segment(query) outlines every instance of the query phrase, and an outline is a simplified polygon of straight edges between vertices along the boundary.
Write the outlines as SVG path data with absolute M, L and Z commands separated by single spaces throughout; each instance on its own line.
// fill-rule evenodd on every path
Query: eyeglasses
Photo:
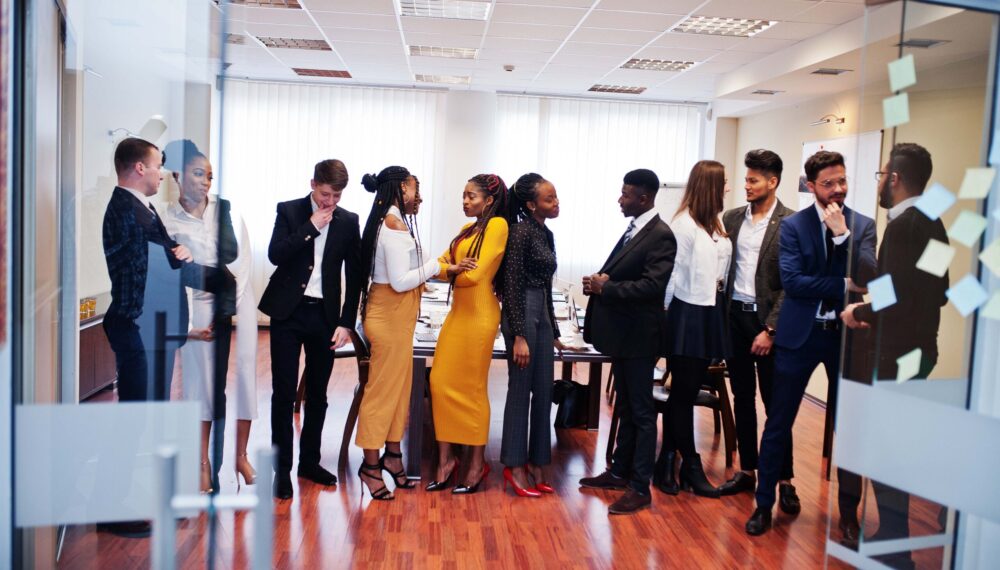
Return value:
M 890 173 L 883 171 L 876 171 L 875 173 L 875 177 L 876 181 L 880 181 L 883 176 Z
M 815 183 L 825 190 L 832 190 L 838 186 L 840 186 L 846 189 L 848 186 L 848 179 L 845 177 L 837 179 L 830 179 L 823 181 Z

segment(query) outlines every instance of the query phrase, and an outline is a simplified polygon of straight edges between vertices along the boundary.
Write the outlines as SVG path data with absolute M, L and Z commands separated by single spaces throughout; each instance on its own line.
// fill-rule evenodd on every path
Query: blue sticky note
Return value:
M 952 224 L 948 231 L 948 236 L 954 240 L 970 248 L 976 243 L 988 225 L 988 220 L 979 214 L 968 210 L 963 210 Z
M 935 182 L 931 187 L 927 189 L 914 205 L 933 221 L 938 218 L 945 212 L 957 201 L 956 196 L 939 183 Z
M 912 54 L 907 55 L 888 64 L 888 69 L 890 80 L 890 89 L 894 92 L 899 91 L 916 84 L 916 75 L 915 71 L 914 58 Z
M 868 290 L 871 300 L 872 309 L 876 312 L 893 305 L 897 302 L 897 299 L 892 282 L 891 275 L 887 274 L 868 282 Z
M 988 295 L 986 291 L 972 274 L 968 274 L 955 285 L 946 291 L 946 295 L 951 302 L 963 317 L 966 317 L 987 301 Z
M 884 127 L 888 129 L 910 122 L 910 117 L 907 92 L 898 95 L 886 98 L 883 101 Z
M 917 348 L 898 358 L 897 359 L 897 383 L 902 383 L 914 377 L 919 373 L 919 369 L 922 356 L 922 350 Z

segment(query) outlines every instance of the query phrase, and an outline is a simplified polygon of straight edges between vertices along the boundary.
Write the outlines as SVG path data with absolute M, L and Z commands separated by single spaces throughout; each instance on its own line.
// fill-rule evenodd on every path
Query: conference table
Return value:
M 424 402 L 428 378 L 428 359 L 433 358 L 436 346 L 436 336 L 449 308 L 447 300 L 447 284 L 429 283 L 421 301 L 421 315 L 414 335 L 412 387 L 405 447 L 407 460 L 406 470 L 412 479 L 418 479 L 421 472 L 421 463 L 425 416 Z M 600 404 L 603 364 L 612 362 L 610 357 L 602 354 L 583 342 L 579 332 L 582 316 L 578 314 L 570 293 L 554 289 L 553 294 L 554 307 L 563 342 L 568 343 L 571 348 L 560 353 L 553 348 L 556 361 L 562 363 L 562 379 L 571 380 L 573 363 L 589 363 L 588 383 L 587 430 L 599 430 Z M 493 360 L 506 360 L 507 356 L 505 344 L 498 331 L 492 356 Z

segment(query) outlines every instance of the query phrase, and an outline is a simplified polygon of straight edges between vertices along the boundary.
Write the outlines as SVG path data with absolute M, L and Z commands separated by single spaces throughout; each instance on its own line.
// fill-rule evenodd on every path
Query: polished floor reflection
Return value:
M 742 528 L 753 507 L 751 494 L 712 500 L 685 493 L 673 498 L 653 490 L 653 508 L 633 516 L 609 517 L 606 510 L 618 493 L 584 490 L 575 484 L 580 477 L 602 471 L 611 408 L 602 405 L 601 431 L 559 430 L 555 433 L 552 481 L 559 495 L 532 499 L 517 498 L 502 489 L 498 460 L 506 379 L 506 364 L 493 362 L 490 379 L 492 425 L 487 457 L 495 467 L 483 492 L 468 496 L 400 490 L 393 502 L 373 502 L 367 494 L 362 500 L 356 474 L 361 451 L 352 447 L 347 473 L 337 487 L 325 488 L 294 478 L 295 499 L 276 504 L 274 567 L 303 569 L 360 567 L 415 568 L 542 567 L 579 568 L 813 568 L 823 566 L 830 496 L 836 488 L 822 478 L 821 457 L 823 409 L 810 403 L 803 404 L 795 429 L 796 486 L 804 508 L 796 519 L 777 513 L 773 532 L 751 540 Z M 59 566 L 63 568 L 149 568 L 150 541 L 120 538 L 94 531 L 94 526 L 77 526 L 68 530 Z M 344 421 L 358 376 L 353 359 L 337 361 L 329 391 L 330 405 L 324 437 L 324 465 L 334 469 Z M 221 514 L 215 568 L 248 568 L 253 535 L 252 514 Z M 179 568 L 205 567 L 206 527 L 205 516 L 180 523 L 177 538 Z M 715 436 L 708 411 L 696 412 L 696 431 L 708 475 L 717 485 L 727 479 L 721 439 Z M 260 418 L 253 426 L 250 448 L 269 442 L 269 376 L 267 332 L 262 332 L 258 359 Z M 916 502 L 910 524 L 914 535 L 935 532 L 937 511 L 932 505 Z M 223 493 L 236 493 L 231 435 L 221 476 Z M 918 568 L 941 567 L 941 549 L 915 554 Z M 874 512 L 866 522 L 870 534 L 878 525 Z M 425 459 L 423 473 L 426 481 L 433 465 Z M 231 420 L 226 434 L 235 434 L 235 420 Z M 179 397 L 179 373 L 174 385 L 175 397 Z M 579 369 L 575 376 L 585 378 L 587 369 Z

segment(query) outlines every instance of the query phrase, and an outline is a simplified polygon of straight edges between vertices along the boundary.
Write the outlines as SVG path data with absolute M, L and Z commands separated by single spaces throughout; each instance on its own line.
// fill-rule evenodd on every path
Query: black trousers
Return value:
M 299 460 L 300 465 L 319 465 L 321 438 L 327 407 L 327 389 L 333 365 L 334 354 L 330 347 L 334 327 L 327 323 L 322 304 L 302 300 L 288 319 L 272 319 L 270 327 L 270 346 L 273 390 L 271 402 L 271 418 L 272 440 L 278 451 L 276 472 L 290 472 L 292 467 L 293 411 L 299 377 L 299 359 L 301 351 L 305 348 L 305 392 L 304 417 L 301 430 Z
M 629 487 L 642 494 L 648 494 L 656 448 L 656 414 L 652 390 L 656 357 L 612 358 L 612 368 L 616 381 L 615 386 L 617 393 L 615 404 L 620 420 L 612 462 L 611 471 L 616 476 L 629 479 Z
M 765 410 L 769 414 L 774 385 L 774 349 L 765 356 L 751 354 L 751 347 L 755 338 L 765 329 L 755 311 L 742 311 L 742 303 L 733 302 L 730 308 L 730 322 L 733 356 L 726 360 L 733 395 L 736 435 L 741 469 L 749 472 L 758 468 L 758 429 L 756 399 L 756 389 L 759 383 L 761 397 Z M 790 435 L 779 477 L 780 481 L 793 479 L 793 439 Z
M 104 317 L 103 326 L 110 345 L 115 354 L 117 375 L 117 388 L 119 401 L 168 401 L 170 397 L 170 390 L 176 351 L 179 345 L 176 341 L 167 341 L 162 349 L 163 366 L 158 375 L 155 364 L 157 353 L 153 325 L 150 319 L 144 319 L 139 322 L 119 317 Z
M 676 450 L 686 459 L 691 459 L 697 454 L 694 435 L 694 421 L 693 410 L 695 401 L 707 378 L 707 370 L 711 362 L 709 359 L 676 355 L 667 359 L 671 377 L 670 394 L 666 404 L 661 455 L 665 452 Z

